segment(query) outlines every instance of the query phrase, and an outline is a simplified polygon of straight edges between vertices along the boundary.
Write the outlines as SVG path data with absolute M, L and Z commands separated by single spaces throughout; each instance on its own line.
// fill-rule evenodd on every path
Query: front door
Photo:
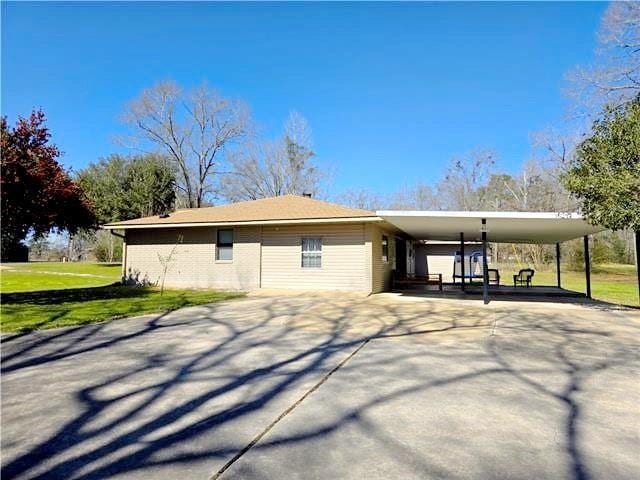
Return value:
M 406 267 L 408 276 L 414 276 L 416 272 L 415 269 L 415 247 L 413 241 L 406 241 L 407 250 L 406 261 L 407 267 Z
M 404 239 L 396 237 L 395 242 L 395 267 L 396 271 L 399 276 L 407 276 L 407 257 L 406 242 Z

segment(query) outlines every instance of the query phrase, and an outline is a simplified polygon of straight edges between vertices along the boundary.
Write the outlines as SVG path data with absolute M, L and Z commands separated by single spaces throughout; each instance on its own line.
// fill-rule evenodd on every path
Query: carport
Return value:
M 571 240 L 582 237 L 584 242 L 585 275 L 586 279 L 586 297 L 591 298 L 590 260 L 589 253 L 589 235 L 602 231 L 604 228 L 589 224 L 580 215 L 573 213 L 537 212 L 466 212 L 444 211 L 400 211 L 386 210 L 377 212 L 377 215 L 416 240 L 460 241 L 460 253 L 464 259 L 465 242 L 481 242 L 483 255 L 482 295 L 485 304 L 489 302 L 489 289 L 487 258 L 487 243 L 542 244 L 556 245 L 556 264 L 557 292 L 562 290 L 560 264 L 562 243 Z M 461 290 L 469 288 L 465 284 L 464 265 L 463 260 Z M 546 293 L 552 293 L 549 289 Z

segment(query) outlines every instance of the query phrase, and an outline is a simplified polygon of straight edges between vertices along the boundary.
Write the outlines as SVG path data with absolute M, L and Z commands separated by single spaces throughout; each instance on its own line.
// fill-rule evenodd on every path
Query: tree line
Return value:
M 387 196 L 366 190 L 330 191 L 331 174 L 318 166 L 310 126 L 302 114 L 291 112 L 277 138 L 266 138 L 251 117 L 250 108 L 241 101 L 225 97 L 205 83 L 193 89 L 184 89 L 172 81 L 160 82 L 146 89 L 124 108 L 123 120 L 130 130 L 119 141 L 134 153 L 128 155 L 114 154 L 97 160 L 74 174 L 59 165 L 60 150 L 51 142 L 43 111 L 35 111 L 27 118 L 19 118 L 13 128 L 2 118 L 2 259 L 16 258 L 24 254 L 24 242 L 44 255 L 53 248 L 44 236 L 51 231 L 64 231 L 68 257 L 82 257 L 91 254 L 104 261 L 118 260 L 120 243 L 106 232 L 95 229 L 99 224 L 168 212 L 176 208 L 196 208 L 216 204 L 288 194 L 310 193 L 318 197 L 369 210 L 384 208 L 438 210 L 582 211 L 590 221 L 610 228 L 593 251 L 603 261 L 632 262 L 632 232 L 640 230 L 639 96 L 640 92 L 640 3 L 613 3 L 605 12 L 598 36 L 600 43 L 593 64 L 576 68 L 568 74 L 573 113 L 559 124 L 563 128 L 536 134 L 532 155 L 516 173 L 501 170 L 498 152 L 480 147 L 452 158 L 440 179 L 432 184 L 416 183 Z M 503 256 L 515 256 L 523 262 L 541 263 L 550 259 L 551 251 L 541 246 L 502 246 Z M 576 247 L 572 256 L 578 264 L 580 252 Z
M 634 259 L 634 237 L 640 229 L 640 2 L 614 2 L 606 10 L 597 33 L 598 44 L 592 64 L 578 66 L 567 73 L 566 93 L 570 100 L 569 111 L 556 127 L 533 135 L 532 155 L 515 174 L 500 170 L 498 155 L 489 149 L 477 149 L 450 160 L 444 175 L 432 185 L 416 183 L 389 195 L 380 195 L 367 190 L 351 190 L 337 196 L 344 203 L 366 209 L 484 210 L 543 211 L 566 212 L 581 211 L 590 222 L 607 227 L 611 230 L 595 236 L 592 254 L 596 262 L 632 263 Z M 531 245 L 519 246 L 500 246 L 503 257 L 516 257 L 519 262 L 539 264 L 553 259 L 552 247 Z M 571 242 L 567 249 L 569 262 L 580 268 L 583 264 L 582 251 L 579 242 Z
M 12 128 L 4 117 L 1 124 L 2 146 L 2 257 L 4 261 L 25 260 L 27 242 L 32 253 L 42 258 L 53 256 L 75 259 L 92 255 L 103 261 L 120 260 L 121 241 L 97 227 L 102 224 L 145 216 L 160 215 L 178 208 L 199 208 L 222 202 L 232 202 L 288 194 L 317 193 L 323 177 L 322 171 L 315 166 L 310 127 L 302 114 L 291 112 L 285 122 L 281 134 L 272 140 L 259 135 L 245 105 L 238 101 L 227 99 L 205 84 L 191 90 L 183 90 L 173 82 L 165 81 L 143 91 L 139 97 L 126 106 L 124 120 L 130 127 L 131 134 L 121 140 L 135 152 L 129 155 L 113 154 L 95 161 L 74 174 L 64 169 L 59 162 L 62 153 L 52 141 L 42 110 L 34 110 L 28 118 L 19 118 Z

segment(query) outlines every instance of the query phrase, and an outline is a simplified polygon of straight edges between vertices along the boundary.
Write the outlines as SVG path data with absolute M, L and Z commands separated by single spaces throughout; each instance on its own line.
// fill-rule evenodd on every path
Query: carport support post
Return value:
M 461 288 L 464 293 L 465 289 L 465 267 L 464 246 L 464 233 L 460 231 L 460 241 L 461 245 L 460 246 L 461 268 Z
M 584 257 L 585 265 L 586 287 L 586 294 L 587 298 L 591 298 L 591 284 L 590 265 L 589 242 L 589 236 L 585 234 L 584 239 Z
M 636 263 L 638 282 L 638 286 L 639 300 L 640 302 L 640 230 L 636 231 L 635 232 L 635 249 Z
M 561 269 L 560 264 L 561 258 L 560 247 L 560 243 L 556 243 L 556 261 L 557 283 L 557 287 L 561 289 Z
M 486 219 L 482 218 L 482 228 L 481 233 L 482 239 L 483 273 L 483 298 L 484 304 L 489 304 L 488 285 L 488 274 L 487 270 L 488 266 L 487 259 L 487 240 L 486 223 Z

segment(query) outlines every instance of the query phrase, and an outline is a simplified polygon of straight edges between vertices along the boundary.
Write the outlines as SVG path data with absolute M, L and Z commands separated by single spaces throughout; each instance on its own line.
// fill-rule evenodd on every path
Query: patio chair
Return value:
M 490 285 L 500 286 L 500 277 L 499 270 L 497 269 L 487 269 L 487 273 L 488 283 Z
M 518 274 L 513 276 L 514 286 L 515 288 L 519 285 L 528 287 L 532 286 L 532 279 L 534 275 L 535 271 L 532 269 L 521 269 Z

